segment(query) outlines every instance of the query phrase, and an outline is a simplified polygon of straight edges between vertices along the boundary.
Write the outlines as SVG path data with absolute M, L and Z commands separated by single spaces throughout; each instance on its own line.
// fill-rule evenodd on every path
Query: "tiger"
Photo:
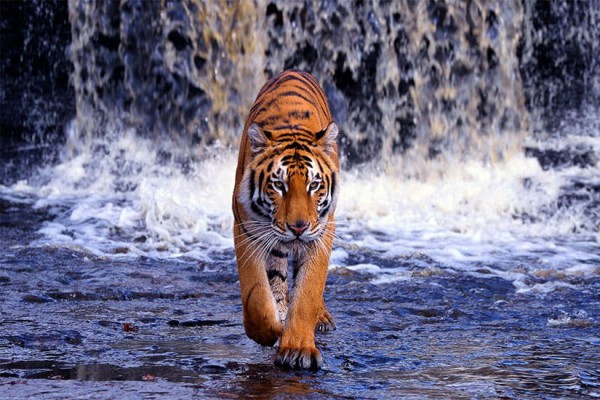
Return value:
M 323 298 L 335 229 L 334 213 L 338 196 L 339 166 L 337 142 L 338 127 L 332 116 L 326 96 L 315 78 L 305 71 L 287 70 L 267 81 L 260 90 L 247 118 L 240 143 L 233 196 L 234 240 L 242 303 L 244 328 L 248 337 L 261 345 L 272 346 L 279 340 L 274 364 L 285 367 L 316 370 L 323 366 L 323 357 L 315 345 L 315 331 L 336 330 L 335 321 L 327 309 Z M 288 259 L 293 270 L 293 293 L 289 292 L 287 281 Z

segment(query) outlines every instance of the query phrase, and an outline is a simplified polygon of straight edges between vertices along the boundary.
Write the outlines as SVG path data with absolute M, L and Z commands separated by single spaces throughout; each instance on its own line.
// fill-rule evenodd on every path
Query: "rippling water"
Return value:
M 598 169 L 573 165 L 545 170 L 535 158 L 518 155 L 501 164 L 485 168 L 477 163 L 462 165 L 441 178 L 425 180 L 398 177 L 372 167 L 345 172 L 338 212 L 339 223 L 325 296 L 339 329 L 316 338 L 325 358 L 325 369 L 315 374 L 275 370 L 273 364 L 274 351 L 256 345 L 244 336 L 232 242 L 229 203 L 235 163 L 234 151 L 218 147 L 208 159 L 190 166 L 157 163 L 152 144 L 128 132 L 104 147 L 100 153 L 86 153 L 45 168 L 29 180 L 1 187 L 3 253 L 0 274 L 3 322 L 0 326 L 0 392 L 24 397 L 44 393 L 59 399 L 65 392 L 85 396 L 91 388 L 77 381 L 102 381 L 91 393 L 103 398 L 143 393 L 150 397 L 220 396 L 397 397 L 600 397 L 599 319 L 600 315 L 600 256 L 597 231 Z M 580 141 L 598 155 L 598 136 L 584 135 L 558 141 Z
M 597 45 L 594 8 L 554 4 L 549 17 L 536 5 L 515 2 L 421 5 L 376 3 L 368 13 L 356 5 L 318 6 L 305 2 L 301 8 L 260 4 L 248 13 L 235 14 L 229 7 L 212 14 L 196 2 L 170 3 L 164 13 L 136 11 L 156 23 L 133 18 L 128 4 L 116 10 L 73 1 L 68 6 L 74 34 L 69 48 L 77 107 L 75 116 L 64 126 L 64 140 L 41 145 L 25 139 L 2 151 L 0 194 L 0 394 L 10 398 L 79 396 L 180 398 L 194 395 L 208 397 L 458 397 L 559 398 L 600 397 L 600 116 L 595 101 L 600 88 L 595 56 L 583 50 Z M 230 200 L 233 187 L 239 124 L 264 76 L 289 64 L 311 70 L 323 84 L 344 132 L 342 186 L 336 215 L 338 223 L 325 298 L 339 328 L 316 337 L 326 365 L 317 373 L 278 370 L 273 366 L 274 350 L 256 345 L 244 335 L 233 245 Z M 555 43 L 581 63 L 556 62 L 551 68 L 541 62 L 553 16 L 564 7 L 568 12 Z M 245 15 L 225 39 L 218 30 L 221 21 Z M 331 58 L 310 56 L 319 39 Z M 144 53 L 153 55 L 151 76 L 143 67 Z M 251 31 L 259 23 L 267 30 L 239 39 L 236 35 Z M 55 156 L 49 162 L 38 155 L 49 151 Z M 353 24 L 334 24 L 341 15 Z M 180 128 L 192 141 L 172 133 Z M 538 16 L 550 26 L 536 26 Z M 312 28 L 316 42 L 304 33 Z M 339 36 L 344 28 L 355 35 Z

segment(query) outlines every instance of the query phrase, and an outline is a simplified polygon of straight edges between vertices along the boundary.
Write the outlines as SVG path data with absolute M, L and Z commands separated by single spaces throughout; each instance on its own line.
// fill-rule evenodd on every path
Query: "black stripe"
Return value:
M 333 171 L 332 173 L 331 178 L 331 184 L 330 191 L 331 197 L 333 197 L 335 193 L 336 183 L 336 175 Z
M 305 145 L 297 142 L 292 142 L 284 147 L 281 151 L 285 151 L 289 149 L 303 150 L 309 152 L 310 154 L 310 152 L 309 148 Z
M 274 115 L 271 115 L 260 121 L 259 125 L 262 127 L 266 125 L 272 125 L 277 123 L 281 120 L 282 116 L 278 114 Z
M 261 97 L 265 95 L 271 88 L 282 80 L 285 76 L 289 74 L 286 70 L 273 78 L 268 82 L 263 87 L 259 92 L 258 97 Z
M 283 85 L 284 83 L 295 80 L 296 81 L 303 83 L 303 84 L 308 87 L 305 89 L 308 93 L 309 89 L 315 97 L 318 93 L 314 93 L 314 91 L 310 85 L 307 85 L 307 83 L 302 77 L 292 73 L 288 73 L 287 76 L 283 77 L 283 78 L 278 80 L 277 79 L 278 87 Z M 273 85 L 270 85 L 269 88 L 270 89 Z
M 331 117 L 331 113 L 329 113 L 329 104 L 327 101 L 327 97 L 325 97 L 325 93 L 323 93 L 323 89 L 321 89 L 321 86 L 313 76 L 303 71 L 299 72 L 308 82 L 315 90 L 321 99 L 321 103 L 323 107 L 327 107 L 327 109 L 322 109 L 325 113 L 326 116 L 327 114 L 330 118 Z
M 310 103 L 314 105 L 317 96 L 309 85 L 305 84 L 301 85 L 290 85 L 295 89 L 300 90 L 305 93 L 309 96 L 315 98 Z
M 262 88 L 257 96 L 257 100 L 260 98 L 264 98 L 270 92 L 277 89 L 284 83 L 291 80 L 298 80 L 298 78 L 294 75 L 292 71 L 284 71 L 266 83 L 264 87 Z
M 313 132 L 307 129 L 302 127 L 299 125 L 293 125 L 289 124 L 287 125 L 283 125 L 273 128 L 273 131 L 290 130 L 296 131 L 300 133 L 304 133 L 309 135 L 312 136 Z
M 311 144 L 315 141 L 312 137 L 308 138 L 305 134 L 301 133 L 296 133 L 298 134 L 284 134 L 277 137 L 276 142 L 280 143 L 288 141 L 294 141 L 292 140 L 301 141 L 310 144 Z
M 303 111 L 293 110 L 288 113 L 288 117 L 304 120 L 310 119 L 311 113 L 312 112 L 307 110 Z
M 250 172 L 249 181 L 250 189 L 250 197 L 251 199 L 254 197 L 254 193 L 256 188 L 254 180 L 255 178 L 255 170 L 251 170 Z
M 314 87 L 301 75 L 297 73 L 295 74 L 290 74 L 290 75 L 286 77 L 286 79 L 281 81 L 281 83 L 283 83 L 294 80 L 300 82 L 304 87 L 305 85 L 307 90 L 311 91 L 314 96 L 317 96 L 317 92 L 315 92 Z
M 297 75 L 297 80 L 303 83 L 306 88 L 312 93 L 314 97 L 318 99 L 318 98 L 323 99 L 322 94 L 321 96 L 319 92 L 321 91 L 319 87 L 314 85 L 314 83 L 312 82 L 303 75 L 300 72 L 298 77 Z
M 240 225 L 245 235 L 253 241 L 257 240 L 257 237 L 246 230 L 246 229 L 242 222 Z
M 327 157 L 321 159 L 325 165 L 325 167 L 329 170 L 333 172 L 333 169 Z M 316 159 L 319 160 L 319 158 Z
M 257 117 L 264 112 L 265 112 L 269 109 L 266 107 L 261 107 L 258 111 L 254 113 L 252 111 L 248 114 L 252 116 L 252 120 L 256 120 Z M 262 105 L 263 101 L 261 100 L 256 106 Z
M 265 111 L 281 96 L 291 96 L 293 92 L 285 92 L 276 96 L 276 98 L 272 100 L 264 107 L 260 108 L 256 114 L 254 114 L 258 108 L 264 103 L 264 98 L 272 89 L 274 90 L 286 82 L 294 80 L 303 83 L 305 87 L 293 86 L 305 91 L 320 100 L 319 107 L 326 117 L 330 118 L 330 113 L 328 109 L 328 102 L 318 82 L 309 74 L 303 71 L 285 71 L 273 78 L 261 89 L 249 114 L 253 116 L 252 120 Z M 293 94 L 311 104 L 315 107 L 315 102 L 297 93 Z
M 272 158 L 271 155 L 266 152 L 261 152 L 263 153 L 259 153 L 255 158 L 255 160 L 257 168 L 261 168 L 265 162 L 266 162 Z
M 330 118 L 330 114 L 325 107 L 328 107 L 328 103 L 319 84 L 316 81 L 314 77 L 307 73 L 303 71 L 299 71 L 299 73 L 302 77 L 306 79 L 310 86 L 313 87 L 316 92 L 321 100 L 321 109 L 326 116 Z
M 262 100 L 260 101 L 257 99 L 251 108 L 249 112 L 249 115 L 252 115 L 262 103 Z
M 264 176 L 264 172 L 262 169 L 259 175 L 259 180 L 258 184 L 259 190 L 262 190 L 263 186 Z
M 287 256 L 287 254 L 286 254 L 281 251 L 277 249 L 272 249 L 271 251 L 271 255 L 272 255 L 279 258 L 286 258 Z
M 268 270 L 267 273 L 268 280 L 271 281 L 273 278 L 278 277 L 279 277 L 281 281 L 286 281 L 286 275 L 285 277 L 282 273 L 277 270 Z
M 298 282 L 296 278 L 297 278 L 297 275 L 300 269 L 303 265 L 299 260 L 295 259 L 294 258 L 292 268 L 293 266 L 293 272 L 294 286 Z
M 322 164 L 321 163 L 318 156 L 317 158 L 316 156 L 316 160 L 320 170 L 324 175 L 325 171 Z
M 293 91 L 287 91 L 282 93 L 281 93 L 276 97 L 268 102 L 265 106 L 265 107 L 269 108 L 270 106 L 276 102 L 281 101 L 279 100 L 283 97 L 296 97 L 300 98 L 306 102 L 311 103 L 313 102 L 301 94 L 297 92 Z
M 261 216 L 267 218 L 271 218 L 266 214 L 264 213 L 262 209 L 258 206 L 256 202 L 252 201 L 254 202 L 251 202 L 251 209 L 257 214 Z
M 315 133 L 315 137 L 317 141 L 321 139 L 325 134 L 327 130 L 327 126 L 326 128 L 320 131 Z
M 319 217 L 322 219 L 326 216 L 330 209 L 330 207 L 331 203 L 330 203 L 319 213 Z

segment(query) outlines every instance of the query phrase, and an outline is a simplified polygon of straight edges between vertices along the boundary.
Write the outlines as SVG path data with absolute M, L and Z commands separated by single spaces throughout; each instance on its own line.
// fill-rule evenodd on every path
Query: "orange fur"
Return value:
M 276 363 L 303 368 L 319 368 L 323 362 L 314 342 L 314 330 L 335 329 L 335 323 L 324 305 L 323 296 L 334 232 L 334 213 L 337 196 L 337 185 L 339 168 L 336 142 L 337 127 L 333 121 L 325 95 L 316 80 L 309 74 L 297 71 L 285 71 L 267 82 L 260 91 L 247 119 L 241 140 L 233 199 L 235 245 L 243 308 L 244 327 L 248 336 L 262 345 L 273 345 L 280 339 Z M 287 259 L 293 259 L 295 279 L 294 289 L 288 308 L 287 275 Z

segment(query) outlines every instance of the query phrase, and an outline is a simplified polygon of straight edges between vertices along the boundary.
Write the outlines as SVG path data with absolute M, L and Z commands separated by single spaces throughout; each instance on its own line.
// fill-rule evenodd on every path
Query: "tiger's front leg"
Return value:
M 264 260 L 259 259 L 256 255 L 256 244 L 245 235 L 237 225 L 234 232 L 236 247 L 236 255 L 238 262 L 238 271 L 241 291 L 243 310 L 243 322 L 246 333 L 253 340 L 262 345 L 273 346 L 282 334 L 282 324 L 279 319 L 275 302 L 266 273 Z
M 323 309 L 323 294 L 325 286 L 332 243 L 332 235 L 324 235 L 324 247 L 316 246 L 313 251 L 306 254 L 297 275 L 291 304 L 281 338 L 276 360 L 277 364 L 294 368 L 317 369 L 322 367 L 323 361 L 320 352 L 315 346 L 314 336 L 316 323 Z

